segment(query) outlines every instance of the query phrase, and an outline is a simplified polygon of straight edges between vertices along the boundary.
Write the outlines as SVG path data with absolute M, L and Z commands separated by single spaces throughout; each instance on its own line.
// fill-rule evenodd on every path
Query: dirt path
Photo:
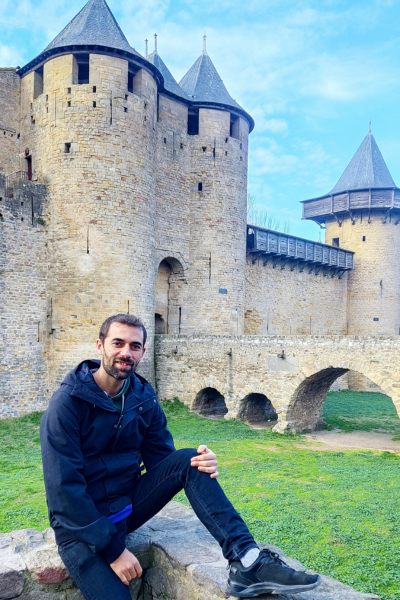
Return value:
M 375 432 L 356 431 L 349 433 L 344 433 L 339 430 L 322 430 L 303 435 L 303 436 L 313 444 L 308 445 L 298 444 L 298 448 L 305 448 L 322 451 L 327 450 L 339 450 L 348 448 L 377 450 L 395 452 L 400 452 L 400 441 L 393 441 L 392 439 L 394 434 Z M 257 422 L 245 422 L 254 429 L 268 429 L 273 427 L 277 421 L 259 421 Z
M 305 438 L 313 442 L 312 445 L 299 445 L 299 448 L 309 448 L 315 450 L 338 450 L 350 448 L 366 449 L 396 452 L 400 452 L 400 441 L 392 441 L 393 434 L 388 434 L 384 433 L 356 431 L 349 433 L 342 433 L 337 430 L 328 431 L 322 430 L 307 434 L 305 434 Z

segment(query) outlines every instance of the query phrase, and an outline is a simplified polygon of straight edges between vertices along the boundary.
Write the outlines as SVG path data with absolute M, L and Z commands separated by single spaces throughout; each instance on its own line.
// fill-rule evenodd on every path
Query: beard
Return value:
M 135 371 L 138 363 L 136 363 L 131 359 L 118 359 L 109 357 L 103 349 L 103 354 L 102 365 L 104 369 L 109 375 L 118 380 L 124 380 L 130 377 Z M 120 361 L 131 366 L 131 369 L 120 370 L 118 367 L 118 362 Z

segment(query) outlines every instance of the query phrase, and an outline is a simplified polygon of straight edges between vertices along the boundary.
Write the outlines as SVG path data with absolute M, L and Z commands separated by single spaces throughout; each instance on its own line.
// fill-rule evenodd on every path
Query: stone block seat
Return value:
M 160 513 L 137 531 L 129 536 L 127 546 L 139 559 L 144 569 L 143 578 L 130 583 L 132 600 L 220 600 L 230 598 L 225 591 L 227 576 L 227 562 L 223 559 L 218 545 L 190 509 L 176 502 L 170 502 Z M 43 600 L 83 600 L 82 596 L 74 584 L 59 557 L 51 528 L 42 532 L 32 529 L 24 529 L 0 535 L 0 599 Z M 257 597 L 261 600 L 379 600 L 378 596 L 371 594 L 363 594 L 329 577 L 322 576 L 322 585 L 315 590 L 302 594 L 279 596 L 262 595 Z M 302 568 L 299 562 L 283 555 L 282 551 L 275 547 L 263 545 L 277 552 L 291 566 L 298 569 Z

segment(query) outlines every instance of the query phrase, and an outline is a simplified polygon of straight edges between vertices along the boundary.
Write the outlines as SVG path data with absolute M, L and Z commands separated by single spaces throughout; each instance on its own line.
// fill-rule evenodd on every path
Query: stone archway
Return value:
M 196 396 L 192 406 L 192 411 L 209 418 L 223 418 L 228 411 L 228 409 L 226 405 L 224 396 L 215 388 L 207 387 L 199 391 Z
M 329 367 L 317 372 L 306 378 L 300 383 L 289 401 L 285 417 L 286 423 L 285 429 L 296 432 L 302 432 L 316 429 L 322 420 L 322 412 L 323 406 L 327 393 L 335 380 L 345 374 L 350 369 Z M 278 423 L 277 429 L 282 430 L 282 423 Z
M 285 391 L 289 396 L 287 403 L 280 412 L 278 423 L 273 430 L 280 432 L 287 430 L 295 432 L 302 432 L 315 430 L 319 424 L 324 423 L 322 416 L 323 407 L 327 393 L 336 380 L 349 372 L 358 372 L 381 389 L 383 393 L 391 397 L 397 411 L 399 413 L 398 406 L 395 400 L 392 387 L 381 371 L 373 372 L 368 371 L 363 373 L 357 369 L 357 364 L 346 367 L 334 367 L 330 366 L 322 369 L 305 378 L 299 382 L 294 392 L 288 394 L 289 390 Z
M 173 334 L 178 335 L 182 333 L 183 327 L 182 316 L 183 318 L 184 292 L 184 285 L 186 281 L 182 264 L 175 257 L 167 257 L 160 262 L 155 283 L 155 334 Z
M 251 424 L 255 423 L 259 423 L 277 420 L 277 415 L 271 401 L 264 394 L 258 393 L 250 393 L 244 397 L 239 406 L 238 418 Z

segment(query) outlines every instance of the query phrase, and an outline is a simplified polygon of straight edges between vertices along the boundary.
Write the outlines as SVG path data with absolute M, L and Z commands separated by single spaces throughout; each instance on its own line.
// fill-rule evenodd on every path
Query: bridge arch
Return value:
M 209 418 L 223 418 L 228 411 L 225 401 L 225 397 L 214 387 L 204 387 L 197 393 L 192 406 L 192 411 Z
M 400 417 L 400 392 L 397 388 L 397 380 L 392 379 L 389 372 L 382 367 L 363 369 L 364 365 L 356 363 L 348 363 L 344 366 L 319 365 L 319 369 L 312 373 L 302 373 L 292 381 L 285 391 L 286 401 L 278 412 L 278 422 L 274 430 L 280 432 L 287 431 L 302 432 L 316 429 L 321 421 L 323 408 L 327 393 L 334 382 L 350 370 L 358 372 L 365 376 L 380 388 L 382 392 L 391 398 Z
M 277 416 L 274 408 L 269 398 L 265 394 L 259 393 L 249 393 L 239 402 L 238 419 L 251 423 L 263 422 L 268 421 L 273 421 L 277 419 Z

